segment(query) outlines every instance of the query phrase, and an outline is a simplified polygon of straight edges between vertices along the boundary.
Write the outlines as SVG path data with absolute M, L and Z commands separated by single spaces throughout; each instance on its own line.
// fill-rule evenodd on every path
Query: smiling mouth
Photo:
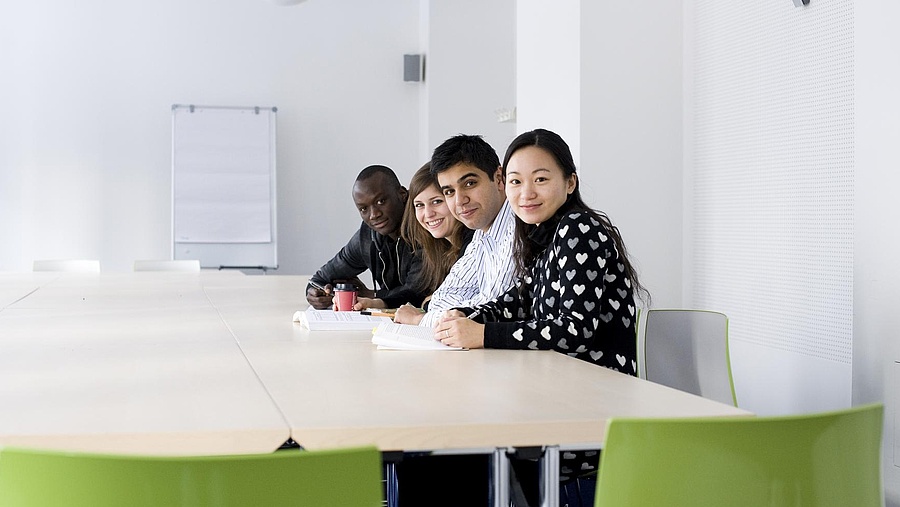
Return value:
M 473 215 L 474 215 L 477 210 L 477 208 L 473 208 L 469 209 L 465 209 L 459 212 L 459 216 L 463 218 L 469 218 Z
M 439 219 L 425 222 L 427 227 L 431 229 L 434 229 L 438 227 L 443 223 L 445 219 L 441 218 Z
M 383 221 L 373 222 L 371 225 L 372 228 L 379 229 L 386 225 L 388 221 L 386 220 L 381 220 Z

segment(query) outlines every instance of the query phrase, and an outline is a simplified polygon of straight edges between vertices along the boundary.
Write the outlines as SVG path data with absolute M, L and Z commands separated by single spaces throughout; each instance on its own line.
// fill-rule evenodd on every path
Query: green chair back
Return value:
M 317 506 L 330 505 L 372 507 L 381 506 L 381 454 L 374 448 L 320 451 L 283 451 L 261 455 L 203 457 L 160 457 L 100 455 L 5 448 L 0 450 L 0 505 L 7 507 L 45 507 L 56 506 L 77 507 L 242 506 Z
M 680 419 L 614 419 L 610 421 L 600 465 L 595 501 L 595 507 L 696 506 L 765 507 L 881 507 L 882 500 L 881 461 L 880 456 L 884 406 L 877 404 L 820 414 L 778 417 L 735 417 Z
M 730 361 L 728 339 L 728 317 L 722 313 L 702 310 L 654 309 L 647 312 L 644 335 L 644 349 L 645 358 L 642 370 L 647 380 L 724 403 L 737 406 Z

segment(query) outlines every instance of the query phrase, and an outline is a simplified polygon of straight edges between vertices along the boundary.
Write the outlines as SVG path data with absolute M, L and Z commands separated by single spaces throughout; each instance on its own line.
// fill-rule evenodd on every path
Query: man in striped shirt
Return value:
M 505 196 L 505 187 L 499 160 L 493 148 L 479 136 L 459 135 L 449 139 L 435 149 L 431 162 L 431 171 L 436 177 L 451 213 L 474 233 L 472 240 L 433 295 L 425 314 L 411 306 L 403 305 L 396 311 L 395 322 L 410 324 L 431 325 L 438 321 L 446 310 L 457 307 L 472 307 L 493 299 L 513 285 L 514 266 L 512 256 L 515 220 Z M 489 497 L 490 485 L 488 479 L 489 459 L 483 455 L 461 455 L 457 456 L 426 456 L 406 457 L 396 465 L 399 484 L 399 505 L 430 505 L 438 499 L 445 505 L 486 505 Z M 450 482 L 441 479 L 452 475 L 456 480 Z
M 467 227 L 475 231 L 472 239 L 464 253 L 451 269 L 444 281 L 433 294 L 427 312 L 423 314 L 406 305 L 398 310 L 395 321 L 409 324 L 434 325 L 446 310 L 457 307 L 472 307 L 488 301 L 500 295 L 513 285 L 513 271 L 512 247 L 514 239 L 515 220 L 505 196 L 504 183 L 499 160 L 493 148 L 479 136 L 459 135 L 449 139 L 435 149 L 431 162 L 431 171 L 437 178 L 451 213 Z

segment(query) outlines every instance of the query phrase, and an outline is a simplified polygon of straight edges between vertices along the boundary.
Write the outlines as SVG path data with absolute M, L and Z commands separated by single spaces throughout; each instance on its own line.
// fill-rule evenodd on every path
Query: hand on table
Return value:
M 484 325 L 473 321 L 465 317 L 463 313 L 458 310 L 448 310 L 435 326 L 434 337 L 445 345 L 470 349 L 484 348 Z
M 399 307 L 395 313 L 394 322 L 402 324 L 417 325 L 421 322 L 424 314 L 417 308 L 409 304 L 404 304 Z
M 377 298 L 359 297 L 358 296 L 356 304 L 352 307 L 354 311 L 358 311 L 370 308 L 385 309 L 386 305 L 383 300 Z

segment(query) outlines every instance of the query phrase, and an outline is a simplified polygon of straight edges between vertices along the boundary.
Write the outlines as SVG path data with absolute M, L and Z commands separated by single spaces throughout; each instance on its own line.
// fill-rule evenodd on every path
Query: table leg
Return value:
M 559 507 L 559 497 L 560 499 L 559 487 L 560 459 L 558 446 L 545 446 L 542 462 L 542 507 Z
M 498 448 L 493 451 L 492 468 L 491 473 L 492 501 L 493 507 L 509 507 L 510 503 L 509 491 L 510 477 L 510 468 L 509 459 L 504 448 Z

